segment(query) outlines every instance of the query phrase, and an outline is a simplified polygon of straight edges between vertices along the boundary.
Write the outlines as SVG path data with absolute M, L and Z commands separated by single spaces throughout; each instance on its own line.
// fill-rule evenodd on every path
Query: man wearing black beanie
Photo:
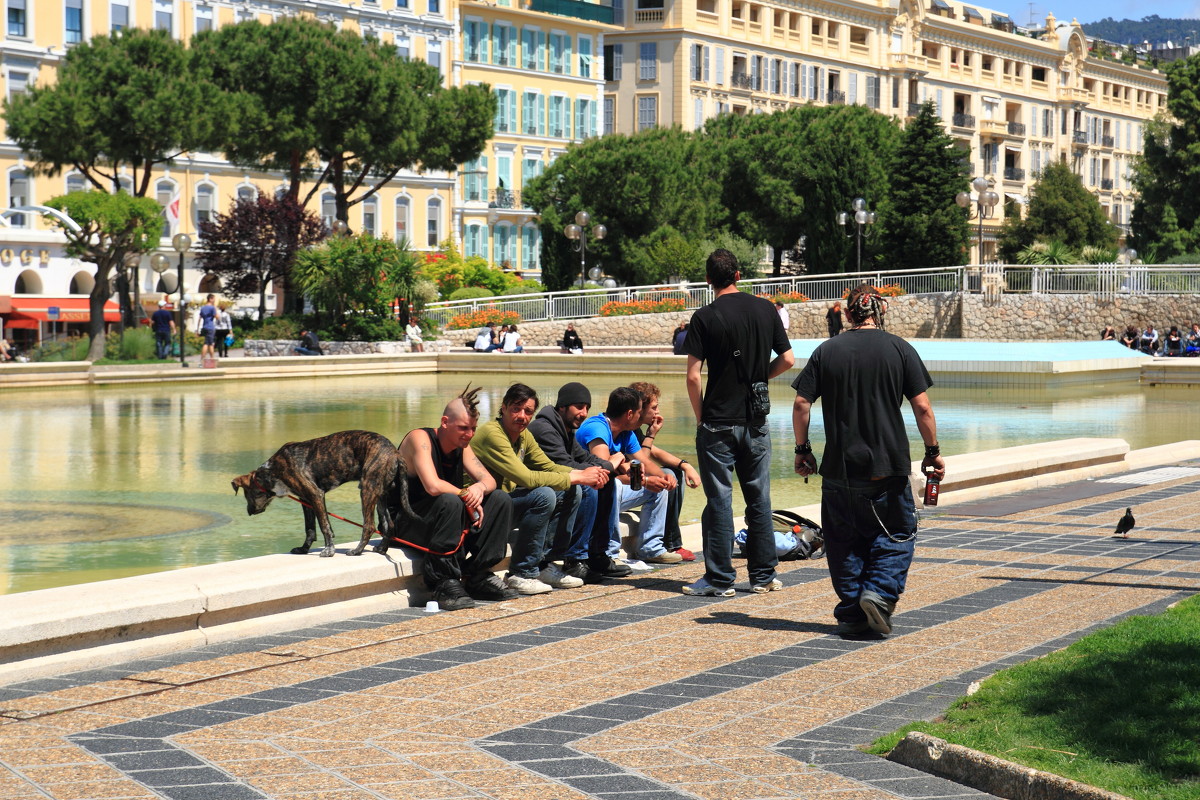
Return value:
M 529 425 L 529 430 L 547 457 L 557 464 L 579 469 L 595 466 L 601 467 L 609 477 L 625 456 L 617 453 L 611 461 L 591 454 L 575 440 L 575 432 L 588 415 L 592 400 L 590 390 L 580 382 L 569 382 L 560 388 L 554 407 L 544 406 Z M 607 561 L 607 565 L 596 562 L 589 568 L 589 548 L 593 526 L 602 495 L 611 495 L 613 487 L 610 481 L 599 489 L 581 486 L 582 496 L 572 525 L 568 530 L 566 516 L 562 514 L 546 559 L 551 561 L 562 560 L 564 574 L 593 581 L 607 577 L 624 577 L 632 572 L 629 567 L 604 556 L 600 561 Z M 606 507 L 611 508 L 611 500 Z

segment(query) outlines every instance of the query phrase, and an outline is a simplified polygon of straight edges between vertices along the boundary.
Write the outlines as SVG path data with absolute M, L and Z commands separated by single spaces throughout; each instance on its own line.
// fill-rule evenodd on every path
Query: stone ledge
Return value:
M 910 732 L 887 756 L 888 760 L 1009 800 L 1130 800 L 1125 796 L 1110 792 L 1072 780 L 1017 764 L 919 732 Z

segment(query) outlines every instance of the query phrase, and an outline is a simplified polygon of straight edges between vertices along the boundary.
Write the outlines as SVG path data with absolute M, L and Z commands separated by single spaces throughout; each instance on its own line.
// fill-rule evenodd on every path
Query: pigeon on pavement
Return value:
M 1121 517 L 1116 526 L 1115 533 L 1123 538 L 1128 538 L 1129 531 L 1133 529 L 1135 525 L 1135 519 L 1131 512 L 1131 508 L 1127 507 L 1126 512 L 1123 517 Z

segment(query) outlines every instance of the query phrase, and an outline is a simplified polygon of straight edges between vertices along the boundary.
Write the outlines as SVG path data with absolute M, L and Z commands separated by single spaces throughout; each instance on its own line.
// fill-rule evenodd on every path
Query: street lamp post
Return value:
M 859 197 L 852 200 L 852 208 L 850 212 L 839 212 L 836 219 L 838 224 L 842 227 L 844 232 L 849 222 L 853 221 L 856 227 L 854 233 L 845 232 L 846 238 L 857 238 L 857 271 L 861 273 L 862 247 L 863 238 L 870 235 L 870 229 L 866 226 L 873 226 L 877 220 L 877 214 L 867 210 L 867 205 L 865 199 Z
M 991 217 L 996 206 L 999 202 L 999 194 L 990 188 L 988 179 L 981 177 L 977 177 L 972 180 L 971 185 L 976 195 L 976 208 L 972 214 L 971 207 L 972 195 L 968 192 L 961 192 L 956 195 L 956 203 L 968 212 L 968 220 L 977 219 L 977 237 L 978 259 L 979 263 L 983 263 L 982 230 L 983 220 Z
M 580 253 L 581 261 L 581 289 L 585 288 L 585 283 L 587 275 L 586 262 L 586 243 L 588 232 L 587 227 L 591 221 L 590 215 L 585 211 L 580 211 L 575 216 L 575 222 L 566 226 L 564 230 L 565 235 L 572 243 L 572 249 Z M 590 235 L 597 241 L 603 239 L 607 234 L 607 229 L 604 225 L 596 224 L 591 228 Z
M 184 291 L 184 266 L 185 254 L 191 245 L 191 238 L 186 233 L 178 233 L 172 239 L 172 246 L 179 253 L 178 270 L 178 288 L 180 295 L 179 325 L 180 361 L 182 367 L 187 368 L 185 353 L 185 330 L 186 326 L 184 317 L 186 302 Z

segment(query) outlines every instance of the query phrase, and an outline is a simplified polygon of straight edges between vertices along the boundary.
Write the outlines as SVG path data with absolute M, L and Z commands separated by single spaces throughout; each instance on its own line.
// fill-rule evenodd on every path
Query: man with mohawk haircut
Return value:
M 498 490 L 496 482 L 469 446 L 478 426 L 478 388 L 467 387 L 446 405 L 438 428 L 421 428 L 408 432 L 400 446 L 401 455 L 416 480 L 408 480 L 410 505 L 425 524 L 398 534 L 425 549 L 421 575 L 442 609 L 451 610 L 474 607 L 474 600 L 507 600 L 518 595 L 490 570 L 504 558 L 512 525 L 512 503 L 508 493 Z

